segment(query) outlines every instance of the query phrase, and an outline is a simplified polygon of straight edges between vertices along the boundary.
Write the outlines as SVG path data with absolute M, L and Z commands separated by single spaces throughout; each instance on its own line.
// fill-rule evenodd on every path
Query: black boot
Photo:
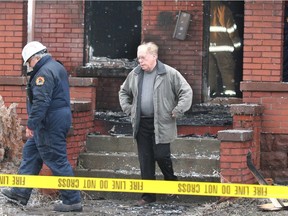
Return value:
M 29 200 L 21 195 L 17 194 L 10 189 L 4 188 L 6 189 L 2 189 L 1 192 L 7 199 L 13 202 L 18 203 L 25 206 L 26 204 L 27 206 L 28 201 Z
M 60 203 L 55 205 L 54 207 L 54 211 L 61 212 L 82 212 L 83 208 L 81 202 L 80 203 L 72 204 L 71 205 Z

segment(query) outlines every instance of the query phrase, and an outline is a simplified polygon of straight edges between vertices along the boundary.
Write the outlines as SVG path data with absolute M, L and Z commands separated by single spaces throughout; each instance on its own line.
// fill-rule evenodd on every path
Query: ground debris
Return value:
M 9 161 L 13 161 L 14 163 L 19 164 L 21 156 L 22 148 L 23 144 L 22 135 L 22 127 L 20 123 L 20 119 L 18 118 L 16 110 L 17 104 L 13 103 L 8 107 L 5 106 L 2 96 L 0 94 L 0 162 L 2 162 L 5 158 Z
M 231 114 L 229 110 L 229 105 L 213 104 L 197 104 L 192 106 L 192 111 L 186 113 L 182 116 L 177 119 L 177 125 L 188 125 L 209 126 L 232 125 L 232 121 L 233 119 Z M 131 124 L 130 117 L 125 114 L 126 113 L 120 112 L 115 112 L 106 110 L 108 111 L 100 111 L 95 113 L 95 118 L 116 123 Z
M 282 216 L 287 215 L 287 211 L 267 212 L 260 211 L 257 206 L 264 203 L 269 203 L 269 199 L 255 199 L 241 198 L 229 199 L 223 202 L 199 203 L 180 203 L 176 201 L 161 201 L 144 206 L 135 206 L 135 200 L 113 200 L 97 199 L 99 200 L 92 199 L 84 192 L 82 192 L 83 202 L 84 207 L 82 213 L 57 213 L 52 211 L 53 205 L 57 201 L 56 198 L 48 197 L 40 194 L 38 190 L 34 190 L 27 206 L 24 210 L 19 207 L 9 203 L 5 200 L 0 198 L 0 215 L 34 216 L 38 215 L 49 216 L 55 215 L 68 216 L 77 215 L 84 216 Z
M 233 122 L 233 118 L 230 112 L 230 109 L 228 105 L 216 104 L 210 103 L 212 104 L 199 104 L 193 105 L 191 111 L 187 112 L 182 116 L 177 117 L 177 125 L 182 126 L 231 126 Z M 132 134 L 131 120 L 129 116 L 122 112 L 116 112 L 107 110 L 105 111 L 99 111 L 95 112 L 95 119 L 97 120 L 104 121 L 111 126 L 110 130 L 107 132 L 111 135 L 116 136 L 127 135 L 131 136 Z M 207 133 L 203 135 L 188 134 L 186 135 L 179 135 L 179 137 L 195 137 L 199 138 L 204 136 L 205 137 L 211 137 L 215 138 L 217 136 L 212 134 Z

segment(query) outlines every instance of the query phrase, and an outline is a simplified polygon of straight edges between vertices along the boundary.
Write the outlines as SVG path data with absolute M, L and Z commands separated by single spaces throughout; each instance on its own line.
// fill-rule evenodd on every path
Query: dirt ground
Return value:
M 90 200 L 85 198 L 85 193 L 83 202 L 84 208 L 82 213 L 59 213 L 51 211 L 55 200 L 44 197 L 38 193 L 34 192 L 26 207 L 22 207 L 9 203 L 2 197 L 0 197 L 0 216 L 7 216 L 13 215 L 22 216 L 55 216 L 59 215 L 64 216 L 80 215 L 91 216 L 213 216 L 266 216 L 283 216 L 288 214 L 288 211 L 265 212 L 261 211 L 257 208 L 257 205 L 269 202 L 268 200 L 258 199 L 236 199 L 218 203 L 179 203 L 175 201 L 169 203 L 165 202 L 158 202 L 142 207 L 133 206 L 135 201 L 111 200 Z
M 265 203 L 269 203 L 269 200 L 265 199 L 232 199 L 220 202 L 202 203 L 182 203 L 175 200 L 157 202 L 149 205 L 140 207 L 134 206 L 136 200 L 94 200 L 86 193 L 82 190 L 83 206 L 83 212 L 79 213 L 58 213 L 52 211 L 54 202 L 60 201 L 56 198 L 50 197 L 41 193 L 35 188 L 28 203 L 25 207 L 8 202 L 4 197 L 0 196 L 0 216 L 60 216 L 70 216 L 75 215 L 84 216 L 284 216 L 288 215 L 288 211 L 282 210 L 283 211 L 266 212 L 260 211 L 257 206 Z M 5 163 L 1 162 L 0 167 L 1 173 L 10 174 L 17 173 L 17 167 L 12 163 Z

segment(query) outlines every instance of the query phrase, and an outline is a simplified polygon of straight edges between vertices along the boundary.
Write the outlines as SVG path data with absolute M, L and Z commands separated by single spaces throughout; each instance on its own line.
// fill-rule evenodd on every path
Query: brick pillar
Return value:
M 248 152 L 251 148 L 253 144 L 253 130 L 224 130 L 218 132 L 218 139 L 221 140 L 220 149 L 220 162 L 221 178 L 221 182 L 230 183 L 252 183 L 254 178 L 247 167 L 246 162 L 246 156 Z
M 86 146 L 86 138 L 89 133 L 94 132 L 94 110 L 92 110 L 92 107 L 91 102 L 87 101 L 71 101 L 71 109 L 73 118 L 72 127 L 67 138 L 67 153 L 68 159 L 73 168 L 76 168 L 78 160 L 79 154 L 84 151 L 84 150 Z
M 253 162 L 258 170 L 260 167 L 260 144 L 261 122 L 261 116 L 263 112 L 263 106 L 255 104 L 231 104 L 230 111 L 233 116 L 233 130 L 224 130 L 218 132 L 218 138 L 221 142 L 220 147 L 220 158 L 221 180 L 222 182 L 243 183 L 254 183 L 255 179 L 247 167 L 246 162 L 246 156 L 249 150 L 252 152 Z
M 230 111 L 233 117 L 233 129 L 246 129 L 253 130 L 253 142 L 251 148 L 251 150 L 253 154 L 252 156 L 255 162 L 256 167 L 260 170 L 260 139 L 262 124 L 261 126 L 262 120 L 262 116 L 264 109 L 265 108 L 261 105 L 255 104 L 232 104 L 230 107 Z

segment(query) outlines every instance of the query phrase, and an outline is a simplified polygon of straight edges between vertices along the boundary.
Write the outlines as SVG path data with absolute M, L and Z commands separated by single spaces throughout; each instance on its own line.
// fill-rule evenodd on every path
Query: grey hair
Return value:
M 51 54 L 43 51 L 41 51 L 32 56 L 33 57 L 38 57 L 40 59 L 44 57 L 45 56 L 51 56 Z
M 157 45 L 153 42 L 147 42 L 142 43 L 142 44 L 138 46 L 138 50 L 140 47 L 146 47 L 148 53 L 150 53 L 150 54 L 158 56 L 158 49 L 159 49 Z

